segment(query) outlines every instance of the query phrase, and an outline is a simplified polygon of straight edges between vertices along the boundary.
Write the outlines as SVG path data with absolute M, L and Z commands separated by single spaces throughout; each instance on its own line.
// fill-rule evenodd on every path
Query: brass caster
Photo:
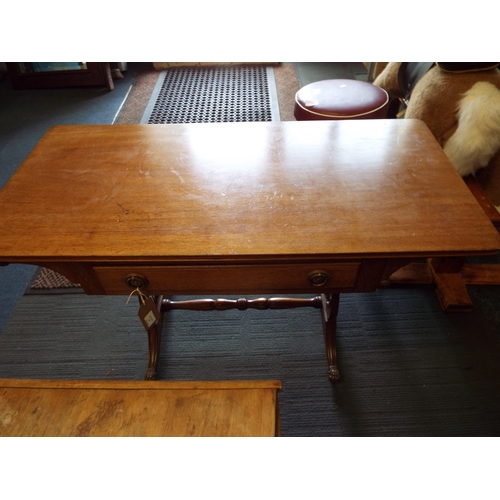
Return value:
M 334 365 L 329 367 L 328 376 L 329 380 L 332 382 L 336 382 L 340 380 L 340 373 L 336 365 Z

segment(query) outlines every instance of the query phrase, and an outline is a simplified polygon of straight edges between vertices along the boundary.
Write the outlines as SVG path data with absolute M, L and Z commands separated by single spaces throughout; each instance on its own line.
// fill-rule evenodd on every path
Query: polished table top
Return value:
M 115 262 L 219 261 L 241 262 L 299 258 L 408 257 L 496 253 L 500 246 L 500 237 L 423 122 L 408 120 L 331 121 L 165 125 L 62 125 L 50 129 L 0 193 L 0 262 Z

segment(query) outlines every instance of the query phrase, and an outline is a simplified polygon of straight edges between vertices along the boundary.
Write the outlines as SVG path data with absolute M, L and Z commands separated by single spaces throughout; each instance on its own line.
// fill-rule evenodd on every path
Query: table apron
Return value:
M 262 294 L 303 294 L 366 292 L 375 291 L 380 284 L 384 271 L 393 259 L 381 258 L 355 258 L 351 259 L 326 259 L 306 261 L 280 262 L 211 263 L 167 262 L 140 263 L 126 262 L 49 262 L 45 261 L 29 262 L 35 265 L 48 268 L 64 276 L 74 283 L 79 283 L 87 295 L 129 295 L 133 289 L 126 281 L 129 276 L 139 276 L 145 278 L 148 284 L 143 291 L 151 295 Z M 319 273 L 325 273 L 327 280 L 319 283 L 310 276 Z

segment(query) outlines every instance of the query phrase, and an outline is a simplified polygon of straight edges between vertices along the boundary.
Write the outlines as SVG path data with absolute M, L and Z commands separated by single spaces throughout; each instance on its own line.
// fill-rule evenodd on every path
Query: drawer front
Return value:
M 312 265 L 308 264 L 258 265 L 193 266 L 95 266 L 94 271 L 107 294 L 128 294 L 141 282 L 130 278 L 135 277 L 144 278 L 148 281 L 145 290 L 151 294 L 179 294 L 183 295 L 224 293 L 228 294 L 251 293 L 323 293 L 327 291 L 348 291 L 356 286 L 361 263 L 357 262 L 346 262 L 344 263 Z M 130 284 L 126 284 L 129 277 Z

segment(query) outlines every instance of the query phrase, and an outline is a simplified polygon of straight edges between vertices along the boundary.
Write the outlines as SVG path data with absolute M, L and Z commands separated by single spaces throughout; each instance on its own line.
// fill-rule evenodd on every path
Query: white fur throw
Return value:
M 478 82 L 466 93 L 459 103 L 457 115 L 458 121 L 458 128 L 444 146 L 444 150 L 461 176 L 464 177 L 487 165 L 492 157 L 500 148 L 500 91 L 492 84 L 488 82 Z

